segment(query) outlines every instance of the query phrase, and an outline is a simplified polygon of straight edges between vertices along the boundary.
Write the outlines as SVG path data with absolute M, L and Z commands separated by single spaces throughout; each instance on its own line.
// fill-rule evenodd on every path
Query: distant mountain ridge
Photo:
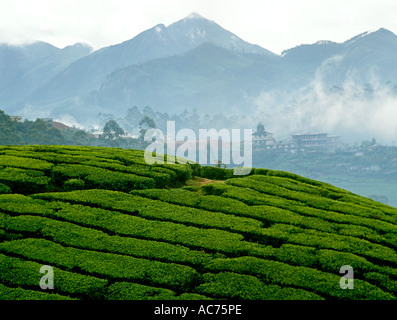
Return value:
M 249 44 L 213 22 L 203 18 L 195 13 L 167 27 L 162 24 L 156 26 L 139 34 L 135 37 L 120 44 L 111 46 L 95 51 L 90 55 L 73 63 L 48 84 L 32 95 L 32 101 L 53 102 L 52 96 L 42 101 L 42 97 L 47 91 L 56 92 L 56 101 L 58 97 L 66 98 L 72 95 L 79 95 L 97 89 L 108 74 L 124 67 L 145 63 L 153 59 L 182 54 L 206 42 L 210 42 L 219 46 L 236 51 L 241 51 L 272 55 L 276 55 L 258 46 Z
M 57 74 L 70 65 L 70 63 L 90 54 L 93 49 L 87 45 L 79 43 L 60 49 L 42 41 L 38 41 L 33 43 L 19 46 L 13 46 L 4 44 L 0 44 L 0 103 L 4 104 L 8 104 L 19 101 L 23 97 L 49 81 Z
M 247 42 L 213 22 L 195 13 L 166 27 L 159 24 L 124 42 L 91 52 L 85 47 L 68 48 L 75 53 L 68 55 L 66 48 L 60 51 L 48 44 L 41 43 L 42 48 L 27 47 L 29 59 L 16 60 L 11 68 L 9 61 L 11 56 L 0 47 L 0 71 L 11 76 L 0 78 L 0 105 L 9 113 L 17 113 L 25 117 L 48 116 L 55 118 L 67 117 L 79 124 L 95 123 L 98 113 L 112 114 L 116 117 L 123 117 L 129 108 L 136 105 L 140 107 L 150 106 L 155 111 L 172 114 L 188 109 L 197 109 L 200 114 L 230 112 L 255 114 L 260 99 L 269 94 L 273 104 L 266 109 L 266 113 L 278 112 L 285 107 L 284 102 L 294 99 L 294 95 L 321 78 L 325 89 L 342 88 L 346 79 L 353 79 L 361 86 L 368 86 L 375 76 L 382 84 L 397 89 L 397 35 L 383 28 L 373 32 L 365 32 L 342 43 L 319 41 L 313 44 L 305 44 L 286 50 L 280 55 Z M 41 50 L 50 54 L 40 58 Z M 15 60 L 18 55 L 11 55 Z

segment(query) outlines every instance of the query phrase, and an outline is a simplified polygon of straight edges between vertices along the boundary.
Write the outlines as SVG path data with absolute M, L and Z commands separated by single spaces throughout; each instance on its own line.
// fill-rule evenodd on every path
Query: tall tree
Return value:
M 0 111 L 0 145 L 10 145 L 21 144 L 22 140 L 16 129 L 16 122 L 12 120 L 11 119 L 10 117 L 1 110 Z
M 147 131 L 147 130 L 156 128 L 156 124 L 153 119 L 148 116 L 144 116 L 140 122 L 139 121 L 140 129 L 139 133 L 140 133 L 139 139 L 143 141 L 144 139 L 145 134 Z
M 119 136 L 124 135 L 124 130 L 119 126 L 115 120 L 111 120 L 107 121 L 103 129 L 103 135 L 102 135 L 104 139 L 108 139 L 112 140 L 119 137 Z

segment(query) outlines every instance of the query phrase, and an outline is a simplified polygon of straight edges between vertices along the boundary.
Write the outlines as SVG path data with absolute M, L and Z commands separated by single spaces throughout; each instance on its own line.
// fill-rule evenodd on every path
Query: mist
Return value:
M 340 56 L 335 56 L 323 63 L 317 70 L 311 83 L 292 93 L 268 92 L 264 91 L 255 101 L 257 109 L 256 117 L 264 120 L 266 128 L 280 138 L 286 138 L 295 133 L 323 132 L 334 135 L 339 135 L 342 141 L 348 143 L 359 143 L 364 140 L 376 139 L 378 143 L 386 145 L 394 145 L 397 141 L 397 96 L 391 84 L 384 83 L 376 74 L 376 70 L 369 70 L 366 76 L 358 75 L 353 68 L 338 77 L 338 85 L 331 84 L 337 79 L 330 79 L 330 74 L 334 74 L 339 63 L 344 58 Z

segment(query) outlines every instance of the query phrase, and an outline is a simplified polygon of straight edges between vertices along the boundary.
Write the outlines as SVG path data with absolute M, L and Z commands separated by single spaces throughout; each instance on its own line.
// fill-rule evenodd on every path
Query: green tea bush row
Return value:
M 114 149 L 108 150 L 110 148 L 96 149 L 82 149 L 60 148 L 45 148 L 34 147 L 30 148 L 7 149 L 4 155 L 0 155 L 0 167 L 2 163 L 7 166 L 11 166 L 29 169 L 35 169 L 49 172 L 54 165 L 84 165 L 88 167 L 92 167 L 92 173 L 97 168 L 107 169 L 112 172 L 119 173 L 133 174 L 139 176 L 151 178 L 156 182 L 155 186 L 160 188 L 177 183 L 183 183 L 192 176 L 193 171 L 196 170 L 196 165 L 191 165 L 169 164 L 150 166 L 145 163 L 142 151 L 134 152 L 127 150 L 123 150 L 115 151 Z M 55 180 L 60 186 L 59 173 L 58 168 L 55 172 Z
M 57 217 L 73 222 L 100 229 L 115 234 L 169 242 L 203 250 L 203 249 L 217 252 L 244 253 L 251 249 L 260 250 L 261 246 L 257 244 L 243 241 L 244 237 L 240 234 L 228 232 L 223 230 L 213 229 L 202 229 L 195 227 L 171 222 L 150 220 L 113 211 L 97 208 L 88 207 L 81 205 L 73 205 L 66 203 L 52 202 L 48 204 L 47 211 L 51 206 L 54 210 L 46 215 Z M 36 195 L 44 198 L 55 200 L 54 193 Z M 65 197 L 69 197 L 71 193 L 64 193 Z M 66 200 L 61 197 L 57 197 L 58 200 Z
M 132 281 L 141 281 L 153 285 L 162 285 L 177 288 L 183 290 L 190 288 L 197 280 L 198 273 L 192 268 L 178 264 L 153 261 L 122 255 L 84 250 L 70 247 L 65 247 L 47 240 L 41 239 L 23 239 L 13 241 L 0 243 L 0 251 L 19 255 L 29 259 L 38 260 L 47 264 L 65 268 L 68 270 L 75 268 L 92 275 L 99 275 L 114 279 L 126 279 Z
M 143 192 L 140 190 L 132 190 L 129 194 L 137 195 L 151 199 L 158 200 L 182 206 L 188 206 L 197 208 L 199 207 L 200 197 L 197 193 L 191 192 L 184 189 L 178 188 L 173 189 L 148 189 Z
M 371 217 L 378 214 L 382 220 L 394 223 L 397 222 L 397 215 L 387 215 L 380 211 L 349 203 L 347 203 L 313 195 L 303 192 L 289 190 L 267 182 L 260 179 L 256 176 L 249 176 L 249 177 L 237 179 L 231 179 L 227 182 L 232 185 L 250 188 L 268 194 L 280 196 L 285 198 L 302 202 L 309 206 L 324 210 L 340 212 L 357 216 L 367 217 Z
M 289 200 L 278 196 L 261 193 L 255 190 L 228 184 L 212 183 L 213 184 L 203 185 L 201 188 L 206 195 L 221 196 L 234 199 L 243 202 L 248 205 L 252 206 L 257 205 L 266 205 L 278 207 L 284 209 L 288 209 L 290 205 L 298 205 L 303 207 L 307 207 L 305 205 L 295 200 Z
M 0 196 L 0 211 L 6 212 L 12 214 L 48 214 L 53 212 L 53 210 L 47 207 L 47 202 L 43 200 L 37 199 L 32 199 L 31 197 L 18 194 L 4 194 Z
M 148 225 L 157 225 L 155 221 L 144 220 L 140 218 L 109 211 L 81 206 L 73 206 L 66 203 L 61 203 L 64 208 L 60 211 L 58 207 L 56 215 L 61 218 L 102 228 L 109 228 L 116 232 L 120 230 L 119 232 L 125 229 L 124 224 L 130 225 L 127 233 L 134 235 L 149 237 L 154 237 L 154 239 L 172 239 L 172 237 L 164 235 L 160 236 L 157 231 L 150 233 L 143 233 L 136 229 L 131 233 L 133 223 L 141 227 L 143 222 L 146 230 Z M 260 229 L 263 235 L 284 241 L 317 247 L 326 248 L 337 250 L 346 250 L 353 253 L 368 254 L 372 252 L 367 248 L 372 247 L 372 243 L 364 242 L 351 241 L 352 238 L 341 237 L 336 234 L 337 239 L 327 234 L 316 234 L 300 228 L 296 228 L 289 230 L 286 225 L 276 225 L 275 227 L 266 229 Z M 4 201 L 0 201 L 0 209 L 11 211 L 15 210 L 21 212 L 24 207 L 27 214 L 33 211 L 43 212 L 52 210 L 47 206 L 43 206 L 41 202 L 36 203 L 31 199 L 29 204 L 23 207 L 18 204 L 23 203 L 22 196 L 18 196 L 15 202 L 8 203 Z M 78 199 L 83 195 L 80 193 L 62 193 L 60 194 L 53 194 L 37 195 L 49 199 L 60 199 L 67 200 Z M 392 250 L 387 248 L 379 247 L 374 249 L 379 253 L 375 256 L 383 255 L 387 251 L 386 257 L 389 256 L 393 259 Z M 95 196 L 94 203 L 97 203 L 98 199 L 105 199 L 104 193 L 109 193 L 104 191 L 92 191 L 86 192 Z M 242 248 L 241 243 L 237 244 L 233 239 L 232 241 L 225 249 L 235 246 L 237 252 Z M 215 248 L 213 244 L 211 245 L 202 239 L 199 241 L 204 248 L 211 249 Z M 118 193 L 110 192 L 113 196 L 110 199 L 117 199 Z M 182 240 L 183 244 L 191 245 L 193 243 Z M 179 225 L 177 229 L 184 229 L 187 227 Z M 3 195 L 3 197 L 14 197 L 14 195 Z M 199 233 L 205 233 L 203 228 L 201 232 L 195 229 Z M 250 248 L 250 252 L 254 252 L 254 248 Z M 227 233 L 229 238 L 233 234 Z M 125 195 L 121 195 L 120 201 Z M 118 223 L 118 220 L 125 221 Z M 166 224 L 161 221 L 161 225 Z
M 158 164 L 154 166 L 156 167 L 163 168 L 171 170 L 175 172 L 176 176 L 175 182 L 183 183 L 192 178 L 193 172 L 192 166 L 188 164 L 184 165 L 176 163 L 174 164 Z
M 0 240 L 3 241 L 14 240 L 23 238 L 23 234 L 11 233 L 5 230 L 0 227 Z
M 396 296 L 397 296 L 397 283 L 396 279 L 389 276 L 389 275 L 377 272 L 370 272 L 363 275 L 364 279 L 369 282 L 373 283 L 379 287 L 383 288 L 391 292 Z
M 369 241 L 347 236 L 322 232 L 312 229 L 306 230 L 290 225 L 276 224 L 271 227 L 266 229 L 261 229 L 264 235 L 268 233 L 272 235 L 276 234 L 283 239 L 291 243 L 309 246 L 324 249 L 331 249 L 339 251 L 348 252 L 364 256 L 391 263 L 397 263 L 397 255 L 394 249 L 370 242 Z
M 54 292 L 65 295 L 79 296 L 83 298 L 98 299 L 104 296 L 108 282 L 107 280 L 62 270 L 58 268 L 54 267 Z M 39 282 L 42 276 L 44 275 L 39 272 L 42 265 L 36 262 L 23 260 L 16 258 L 0 254 L 0 281 L 9 285 L 27 288 L 36 288 L 40 290 Z
M 365 277 L 368 273 L 375 272 L 380 273 L 386 277 L 389 275 L 394 276 L 395 274 L 391 272 L 391 268 L 376 265 L 363 257 L 357 256 L 356 254 L 326 249 L 316 249 L 316 248 L 303 245 L 284 244 L 279 248 L 274 248 L 272 252 L 269 252 L 269 257 L 274 257 L 278 261 L 297 266 L 303 266 L 315 268 L 327 272 L 333 273 L 337 272 L 342 265 L 348 265 L 352 266 L 357 274 Z
M 397 227 L 391 223 L 383 221 L 367 218 L 354 216 L 347 214 L 327 211 L 319 209 L 306 207 L 307 208 L 300 207 L 291 208 L 292 211 L 305 215 L 309 215 L 318 217 L 335 224 L 337 226 L 336 230 L 340 230 L 347 227 L 346 225 L 357 226 L 361 226 L 366 228 L 368 230 L 360 236 L 364 237 L 368 232 L 372 233 L 374 231 L 379 234 L 382 233 L 384 238 L 389 238 L 389 235 L 394 238 L 396 233 Z
M 202 166 L 201 168 L 200 177 L 201 177 L 214 180 L 225 180 L 233 177 L 233 170 L 231 169 L 227 169 L 211 166 Z
M 393 249 L 356 238 L 347 236 L 342 236 L 335 234 L 326 232 L 326 233 L 310 229 L 305 230 L 301 228 L 290 225 L 282 224 L 278 224 L 266 229 L 255 229 L 255 233 L 259 233 L 260 236 L 268 238 L 270 244 L 278 246 L 286 242 L 298 244 L 302 244 L 321 248 L 339 250 L 346 250 L 349 252 L 367 256 L 385 261 L 396 262 L 396 255 Z M 126 209 L 131 210 L 131 207 L 127 208 L 130 202 L 126 201 L 128 195 L 115 192 L 111 193 L 100 190 L 89 190 L 83 194 L 82 192 L 76 193 L 53 194 L 35 195 L 47 199 L 68 200 L 66 201 L 76 200 L 86 204 L 90 204 L 89 197 L 93 198 L 92 202 L 98 204 L 99 201 L 101 206 L 109 208 Z M 117 202 L 123 205 L 118 207 Z
M 37 237 L 42 237 L 61 244 L 85 249 L 130 255 L 141 258 L 169 261 L 170 262 L 198 265 L 212 258 L 212 255 L 177 245 L 162 242 L 115 236 L 111 236 L 101 231 L 84 227 L 68 222 L 54 220 L 38 216 L 29 216 L 31 215 L 13 217 L 6 215 L 0 213 L 0 227 L 4 228 L 9 231 L 33 234 Z
M 75 200 L 80 203 L 98 206 L 105 209 L 119 210 L 123 212 L 141 216 L 146 218 L 170 221 L 209 228 L 219 228 L 219 229 L 242 232 L 255 232 L 263 226 L 260 221 L 249 218 L 239 217 L 219 212 L 211 212 L 193 208 L 189 208 L 140 197 L 133 195 L 117 192 L 110 193 L 104 190 L 84 190 L 86 191 L 73 192 L 58 196 L 58 193 L 52 193 L 47 195 L 35 195 L 38 197 L 46 197 L 49 195 L 49 199 L 55 199 L 71 201 Z
M 246 274 L 258 277 L 266 283 L 277 284 L 284 286 L 292 286 L 315 291 L 322 295 L 332 296 L 341 299 L 365 299 L 384 300 L 397 299 L 392 294 L 384 291 L 377 287 L 362 280 L 354 279 L 354 290 L 341 290 L 340 285 L 340 276 L 333 274 L 320 271 L 312 268 L 293 266 L 284 263 L 252 257 L 239 257 L 228 259 L 217 259 L 211 260 L 208 264 L 209 270 L 224 271 Z
M 109 286 L 108 291 L 106 298 L 108 300 L 208 300 L 209 298 L 203 295 L 196 294 L 190 293 L 184 293 L 179 295 L 173 291 L 168 289 L 152 287 L 130 282 L 117 282 Z
M 276 222 L 288 223 L 318 230 L 332 232 L 334 229 L 330 223 L 318 218 L 303 216 L 287 210 L 271 206 L 266 206 L 252 207 L 233 199 L 210 195 L 204 196 L 200 196 L 196 193 L 181 189 L 169 189 L 163 190 L 155 189 L 145 190 L 146 191 L 134 190 L 129 193 L 133 194 L 137 194 L 145 197 L 179 205 L 197 208 L 209 211 L 220 212 L 257 219 L 265 222 L 267 226 Z
M 264 283 L 254 276 L 239 274 L 231 272 L 221 272 L 216 274 L 210 273 L 203 274 L 203 279 L 204 283 L 199 285 L 196 289 L 198 293 L 214 297 L 218 299 L 249 300 L 325 300 L 319 295 L 305 290 L 288 287 L 283 287 L 271 284 L 269 285 Z
M 12 191 L 10 187 L 2 183 L 0 183 L 0 195 L 3 194 L 8 194 L 12 193 Z
M 48 171 L 52 168 L 53 164 L 47 162 L 42 160 L 34 159 L 27 158 L 22 156 L 20 157 L 4 155 L 0 155 L 0 166 L 13 167 L 25 169 L 29 169 L 43 171 Z
M 176 293 L 170 289 L 158 288 L 134 283 L 126 282 L 117 282 L 108 287 L 108 292 L 106 298 L 108 300 L 172 300 L 176 297 Z
M 258 168 L 253 168 L 252 174 L 255 175 L 264 175 L 280 177 L 298 181 L 309 185 L 313 185 L 314 186 L 327 188 L 333 191 L 345 193 L 350 193 L 350 192 L 337 188 L 330 184 L 323 182 L 315 180 L 310 179 L 297 174 L 292 173 L 279 170 L 275 170 Z
M 113 164 L 103 162 L 99 162 L 95 160 L 92 160 L 81 163 L 89 166 L 102 168 L 117 172 L 128 173 L 140 176 L 148 177 L 154 179 L 156 188 L 163 188 L 166 186 L 171 184 L 171 180 L 170 175 L 163 173 L 152 171 L 149 166 L 138 165 L 126 166 L 119 164 Z
M 299 191 L 304 192 L 309 194 L 320 195 L 324 193 L 324 189 L 318 186 L 297 181 L 289 178 L 277 176 L 261 176 L 254 175 L 249 178 L 256 181 L 264 182 L 276 185 L 283 188 L 293 191 Z
M 70 297 L 52 293 L 48 293 L 32 290 L 28 290 L 17 287 L 9 287 L 4 285 L 0 283 L 0 296 L 2 300 L 25 300 L 23 301 L 30 300 L 77 300 Z
M 348 202 L 353 204 L 364 205 L 373 209 L 381 211 L 387 215 L 390 215 L 395 216 L 397 213 L 397 209 L 393 207 L 387 205 L 368 198 L 363 197 L 353 194 L 346 194 L 338 200 L 345 202 Z
M 390 233 L 396 233 L 397 227 L 391 223 L 384 221 L 371 219 L 371 218 L 360 217 L 342 213 L 329 211 L 305 206 L 296 201 L 288 200 L 283 200 L 274 196 L 270 196 L 266 194 L 262 194 L 255 190 L 251 189 L 228 185 L 212 184 L 210 188 L 204 185 L 206 191 L 210 194 L 219 194 L 223 197 L 241 201 L 251 206 L 255 206 L 266 205 L 288 210 L 305 216 L 312 216 L 331 222 L 339 224 L 359 225 L 376 231 L 384 233 L 383 238 L 395 238 L 394 235 L 389 236 Z M 396 243 L 393 241 L 389 243 Z M 339 226 L 335 229 L 338 230 Z
M 129 174 L 111 171 L 106 169 L 98 168 L 82 165 L 59 165 L 54 167 L 52 171 L 54 182 L 59 185 L 63 183 L 63 181 L 70 179 L 83 179 L 87 188 L 100 188 L 112 190 L 129 191 L 132 189 L 138 189 L 153 188 L 155 184 L 154 180 L 150 178 Z
M 152 189 L 143 191 L 136 190 L 130 193 L 137 194 L 153 199 L 174 203 L 179 205 L 193 207 L 211 211 L 218 211 L 241 216 L 245 216 L 266 221 L 268 226 L 273 223 L 279 223 L 292 224 L 300 227 L 313 229 L 321 231 L 341 234 L 366 239 L 381 244 L 397 246 L 397 238 L 389 233 L 381 236 L 375 230 L 362 226 L 355 225 L 359 220 L 355 217 L 344 215 L 344 219 L 339 220 L 330 213 L 309 208 L 316 213 L 314 217 L 306 216 L 308 208 L 299 207 L 298 211 L 304 213 L 305 215 L 298 214 L 297 212 L 286 210 L 272 206 L 249 206 L 239 201 L 233 199 L 210 195 L 204 196 L 200 196 L 196 193 L 181 189 L 173 189 L 165 190 Z M 381 230 L 386 231 L 390 231 L 397 230 L 397 228 L 391 224 L 380 221 L 374 223 L 372 220 L 362 218 L 364 225 L 377 226 L 381 226 Z M 331 218 L 336 224 L 331 223 L 322 218 Z M 240 194 L 245 193 L 243 189 Z M 339 222 L 345 222 L 343 225 Z
M 40 170 L 44 170 L 49 172 L 53 164 L 62 165 L 83 165 L 95 168 L 96 167 L 118 172 L 134 174 L 140 176 L 148 177 L 154 179 L 156 183 L 156 187 L 161 188 L 171 184 L 170 174 L 156 170 L 152 170 L 151 166 L 139 164 L 135 164 L 130 166 L 124 166 L 120 161 L 112 159 L 100 158 L 92 156 L 82 155 L 74 155 L 50 153 L 43 153 L 45 154 L 37 153 L 25 154 L 21 152 L 21 154 L 14 152 L 18 157 L 14 156 L 0 156 L 0 161 L 2 157 L 7 157 L 6 162 L 9 162 L 8 158 L 13 159 L 18 159 L 22 163 L 16 162 L 15 167 L 28 168 Z M 46 163 L 49 167 L 42 168 L 39 164 L 42 162 Z M 169 170 L 175 177 L 176 178 L 175 171 Z M 32 157 L 38 159 L 47 160 L 45 161 L 31 159 Z M 57 180 L 59 185 L 61 181 Z
M 56 221 L 44 218 L 32 216 L 23 216 L 11 217 L 4 215 L 0 215 L 0 226 L 5 228 L 14 232 L 25 232 L 34 233 L 66 245 L 95 250 L 106 251 L 114 253 L 122 253 L 144 258 L 166 260 L 172 262 L 199 265 L 213 257 L 200 251 L 189 250 L 188 248 L 160 242 L 114 236 L 110 236 L 100 231 L 82 227 L 72 224 L 66 222 Z M 272 256 L 284 262 L 309 266 L 320 265 L 322 270 L 333 270 L 344 260 L 349 259 L 342 264 L 353 265 L 363 271 L 374 270 L 378 270 L 370 263 L 363 258 L 351 254 L 334 251 L 320 250 L 319 254 L 324 252 L 324 256 L 315 256 L 315 248 L 292 245 L 283 245 L 281 248 L 273 250 L 268 256 Z M 333 258 L 334 265 L 330 266 L 329 260 Z
M 45 176 L 44 172 L 40 171 L 32 170 L 27 170 L 16 168 L 9 167 L 0 169 L 0 182 L 10 187 L 14 193 L 31 194 L 29 193 L 45 192 L 47 189 L 51 179 Z

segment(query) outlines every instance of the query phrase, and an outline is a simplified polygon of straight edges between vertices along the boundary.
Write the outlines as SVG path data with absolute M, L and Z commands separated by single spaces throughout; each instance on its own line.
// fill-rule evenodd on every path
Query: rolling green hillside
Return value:
M 0 147 L 0 299 L 92 299 L 96 300 L 191 299 L 305 300 L 370 299 L 388 300 L 397 298 L 397 209 L 354 194 L 324 183 L 286 172 L 254 168 L 249 176 L 234 177 L 231 170 L 187 164 L 149 166 L 144 162 L 143 151 L 93 147 L 49 146 Z M 345 265 L 353 266 L 354 273 L 354 289 L 341 289 L 339 269 Z M 42 290 L 39 284 L 42 274 L 39 269 L 44 265 L 52 266 L 54 271 L 54 289 Z

